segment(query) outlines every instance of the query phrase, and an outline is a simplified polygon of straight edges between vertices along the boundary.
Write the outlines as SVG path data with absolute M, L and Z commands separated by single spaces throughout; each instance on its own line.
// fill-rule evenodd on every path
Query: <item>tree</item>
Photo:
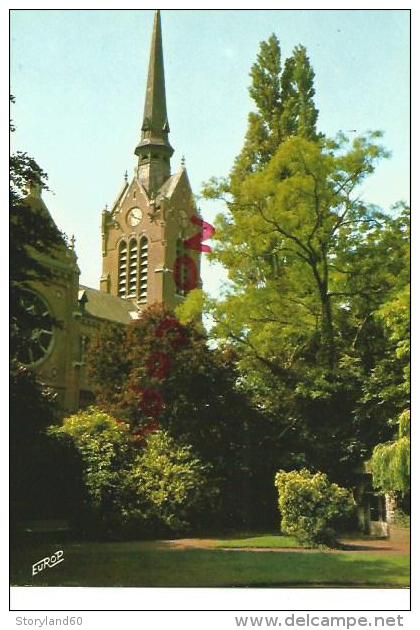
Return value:
M 30 370 L 13 360 L 11 364 L 10 377 L 10 485 L 12 533 L 16 534 L 16 528 L 19 522 L 35 519 L 58 518 L 71 518 L 80 509 L 83 497 L 79 459 L 72 448 L 65 444 L 58 444 L 46 435 L 47 426 L 57 421 L 56 394 L 39 382 Z
M 209 444 L 208 438 L 214 427 L 210 417 L 220 415 L 220 424 L 229 431 L 229 424 L 234 422 L 230 410 L 228 417 L 225 405 L 226 397 L 230 396 L 230 405 L 240 398 L 233 388 L 234 377 L 229 374 L 226 358 L 208 348 L 203 334 L 193 325 L 183 326 L 171 312 L 156 304 L 143 312 L 141 318 L 125 329 L 112 326 L 105 328 L 91 348 L 88 357 L 88 368 L 98 401 L 117 417 L 126 419 L 130 423 L 132 430 L 141 432 L 152 423 L 168 429 L 173 436 L 198 445 L 200 449 L 215 449 L 215 434 Z M 221 420 L 225 415 L 230 420 L 225 422 Z
M 379 414 L 389 430 L 394 432 L 396 423 L 398 428 L 397 436 L 393 435 L 394 439 L 375 446 L 370 463 L 374 486 L 386 492 L 399 493 L 406 496 L 410 490 L 410 307 L 409 260 L 410 256 L 409 235 L 409 221 L 408 210 L 403 207 L 400 218 L 403 247 L 392 249 L 392 255 L 399 255 L 406 262 L 401 272 L 395 276 L 393 289 L 388 298 L 375 313 L 378 321 L 382 324 L 385 337 L 385 352 L 372 370 L 370 377 L 365 386 L 363 403 L 371 409 L 371 418 Z
M 280 141 L 280 119 L 282 111 L 281 88 L 281 53 L 279 41 L 273 33 L 267 42 L 261 42 L 257 62 L 252 66 L 250 74 L 252 80 L 249 92 L 256 105 L 257 112 L 251 112 L 248 121 L 248 129 L 242 151 L 236 160 L 232 178 L 239 177 L 245 173 L 251 172 L 267 163 Z
M 355 415 L 362 388 L 384 352 L 383 327 L 374 315 L 392 294 L 396 276 L 406 274 L 404 212 L 400 207 L 391 216 L 364 202 L 359 196 L 359 186 L 374 170 L 376 163 L 388 154 L 378 143 L 380 133 L 371 133 L 350 142 L 341 134 L 335 141 L 320 139 L 315 142 L 296 136 L 285 141 L 265 168 L 242 180 L 240 192 L 227 198 L 228 212 L 217 220 L 215 259 L 228 268 L 231 283 L 226 299 L 213 305 L 211 312 L 216 323 L 215 334 L 221 343 L 232 344 L 240 357 L 239 366 L 258 403 L 281 419 L 279 430 L 286 425 L 299 428 L 300 437 L 308 443 L 302 448 L 310 465 L 331 474 L 348 476 L 358 461 L 370 455 L 370 450 L 379 439 L 378 424 L 370 426 L 367 414 Z M 338 457 L 333 457 L 338 441 L 340 445 Z M 382 418 L 383 436 L 387 430 Z M 370 358 L 367 348 L 375 350 Z
M 10 469 L 12 521 L 21 520 L 37 514 L 35 506 L 42 506 L 42 496 L 45 491 L 45 485 L 39 484 L 39 471 L 28 465 L 29 461 L 41 463 L 38 453 L 42 448 L 43 441 L 40 437 L 42 431 L 53 421 L 54 399 L 52 392 L 41 386 L 29 370 L 16 362 L 12 361 L 10 372 L 10 454 L 11 471 Z
M 315 75 L 305 48 L 300 44 L 293 51 L 293 56 L 286 60 L 281 82 L 281 101 L 283 105 L 280 121 L 280 137 L 282 141 L 296 135 L 311 140 L 315 140 L 321 137 L 316 130 L 318 111 L 315 107 L 313 99 L 315 95 L 314 82 Z
M 366 456 L 370 457 L 371 449 L 379 442 L 387 441 L 394 436 L 395 419 L 410 406 L 410 248 L 409 210 L 404 204 L 397 204 L 383 225 L 375 227 L 366 240 L 357 247 L 358 263 L 351 265 L 354 269 L 353 278 L 348 274 L 348 290 L 355 292 L 359 288 L 358 295 L 352 299 L 353 307 L 351 334 L 348 355 L 359 362 L 357 369 L 362 373 L 362 391 L 356 410 L 356 418 L 366 418 L 365 427 L 370 426 L 370 449 Z
M 219 217 L 214 258 L 228 266 L 230 279 L 234 288 L 231 292 L 239 322 L 243 314 L 251 323 L 249 330 L 260 336 L 272 325 L 281 324 L 284 328 L 280 335 L 289 337 L 296 325 L 296 315 L 302 321 L 308 339 L 319 342 L 315 348 L 317 361 L 332 368 L 337 363 L 339 340 L 335 333 L 335 313 L 343 307 L 344 298 L 348 297 L 346 273 L 340 272 L 336 264 L 337 256 L 354 245 L 362 229 L 369 233 L 371 227 L 386 221 L 384 214 L 358 201 L 355 189 L 374 169 L 375 162 L 386 153 L 373 142 L 377 134 L 372 134 L 370 138 L 357 138 L 345 152 L 346 139 L 341 137 L 337 143 L 316 143 L 295 137 L 284 143 L 266 169 L 249 177 L 243 184 L 241 203 L 231 203 L 229 215 Z M 271 369 L 282 371 L 282 366 L 261 355 L 261 360 Z M 248 333 L 243 345 L 252 346 L 252 334 Z M 241 301 L 246 308 L 239 308 Z M 289 176 L 282 177 L 286 170 Z
M 182 325 L 172 313 L 155 304 L 143 312 L 141 318 L 125 328 L 106 327 L 89 349 L 88 368 L 99 406 L 114 417 L 129 422 L 132 434 L 141 442 L 156 431 L 163 430 L 178 442 L 191 445 L 198 457 L 212 467 L 211 478 L 219 490 L 220 499 L 217 517 L 219 525 L 238 522 L 252 517 L 252 495 L 256 493 L 261 476 L 268 480 L 278 462 L 270 461 L 270 468 L 266 471 L 267 459 L 264 449 L 271 436 L 271 430 L 264 431 L 264 420 L 259 412 L 253 408 L 244 392 L 239 387 L 235 355 L 230 351 L 210 349 L 205 336 L 195 324 Z M 249 503 L 241 498 L 244 487 L 250 496 Z M 261 430 L 261 436 L 257 431 L 258 426 Z
M 27 311 L 22 304 L 22 299 L 25 290 L 35 281 L 42 281 L 47 282 L 51 277 L 51 272 L 43 256 L 48 255 L 54 255 L 54 248 L 64 246 L 64 235 L 59 232 L 46 208 L 41 206 L 35 207 L 30 202 L 29 191 L 47 189 L 47 175 L 31 156 L 24 152 L 18 151 L 10 156 L 10 190 L 9 194 L 10 212 L 10 300 L 11 322 L 11 353 L 12 357 L 16 355 L 25 336 L 22 331 L 33 328 L 37 321 L 36 316 Z M 15 129 L 11 123 L 11 132 Z
M 252 82 L 250 92 L 256 104 L 256 112 L 251 112 L 245 144 L 227 179 L 210 181 L 203 189 L 204 196 L 226 203 L 226 214 L 218 216 L 214 259 L 228 268 L 230 284 L 224 300 L 203 302 L 216 323 L 213 333 L 219 344 L 236 348 L 243 385 L 260 408 L 277 420 L 278 433 L 297 462 L 327 472 L 339 482 L 352 483 L 352 470 L 370 455 L 375 443 L 391 437 L 384 406 L 374 406 L 383 384 L 389 382 L 387 410 L 392 416 L 406 407 L 406 392 L 401 396 L 401 360 L 389 357 L 391 341 L 380 315 L 382 306 L 393 296 L 397 277 L 407 277 L 407 211 L 400 203 L 388 214 L 359 198 L 361 182 L 373 172 L 378 161 L 387 156 L 377 131 L 355 138 L 351 144 L 342 133 L 333 141 L 316 131 L 317 111 L 314 105 L 314 74 L 305 49 L 299 45 L 281 69 L 280 47 L 275 37 L 261 44 L 261 50 L 251 72 Z
M 385 492 L 407 494 L 410 490 L 410 412 L 407 410 L 400 415 L 398 422 L 398 435 L 397 439 L 375 446 L 369 466 L 373 476 L 373 486 Z
M 304 47 L 297 47 L 281 69 L 280 47 L 275 37 L 262 43 L 257 62 L 253 67 L 251 92 L 257 111 L 251 113 L 244 146 L 226 180 L 211 180 L 203 189 L 204 196 L 225 202 L 227 211 L 216 220 L 216 249 L 212 257 L 228 270 L 230 283 L 223 300 L 203 300 L 216 325 L 212 331 L 219 344 L 235 348 L 243 384 L 261 410 L 275 420 L 279 434 L 298 464 L 325 471 L 338 482 L 351 483 L 357 466 L 371 455 L 374 445 L 393 436 L 388 421 L 407 406 L 406 364 L 407 335 L 401 342 L 398 356 L 392 350 L 394 342 L 385 324 L 394 300 L 402 301 L 408 277 L 408 214 L 404 204 L 398 204 L 387 213 L 361 199 L 360 186 L 387 152 L 379 143 L 381 134 L 373 131 L 350 142 L 342 133 L 333 141 L 316 131 L 317 110 L 314 105 L 314 74 Z
M 40 323 L 45 326 L 45 319 L 39 317 L 34 310 L 24 308 L 27 289 L 37 282 L 48 283 L 52 276 L 48 263 L 55 254 L 56 250 L 64 246 L 64 237 L 58 230 L 40 198 L 40 191 L 47 188 L 47 176 L 34 159 L 24 152 L 18 151 L 10 156 L 10 187 L 9 192 L 10 214 L 10 349 L 11 358 L 10 371 L 10 429 L 12 516 L 15 521 L 33 518 L 69 517 L 74 510 L 79 507 L 79 463 L 72 450 L 55 444 L 44 434 L 48 424 L 56 420 L 58 413 L 53 392 L 40 383 L 30 369 L 19 363 L 20 350 L 24 347 L 31 332 Z M 57 462 L 66 462 L 68 469 L 65 476 L 57 473 Z M 10 128 L 12 133 L 15 129 L 12 122 Z
M 240 299 L 254 293 L 262 294 L 261 308 L 275 301 L 284 322 L 291 326 L 298 310 L 309 329 L 318 333 L 319 339 L 317 359 L 333 368 L 337 359 L 337 342 L 334 329 L 334 302 L 342 302 L 342 281 L 335 269 L 333 260 L 351 239 L 360 224 L 370 226 L 383 219 L 382 214 L 357 200 L 355 190 L 374 169 L 375 162 L 386 153 L 374 141 L 377 135 L 373 134 L 368 138 L 357 138 L 346 151 L 346 138 L 341 138 L 335 143 L 315 143 L 296 137 L 285 141 L 266 169 L 249 177 L 243 182 L 241 202 L 231 203 L 229 217 L 220 217 L 216 238 L 218 244 L 214 257 L 228 267 L 232 283 L 238 287 L 250 289 Z M 271 323 L 272 317 L 268 316 L 260 323 Z
M 243 147 L 235 162 L 228 178 L 219 180 L 213 178 L 205 186 L 203 192 L 205 197 L 214 198 L 227 194 L 235 196 L 240 195 L 241 183 L 246 176 L 265 167 L 281 145 L 287 138 L 296 135 L 309 139 L 315 139 L 320 137 L 316 129 L 318 113 L 314 103 L 314 74 L 305 48 L 300 45 L 294 48 L 292 55 L 286 59 L 282 69 L 280 42 L 273 33 L 266 41 L 261 42 L 257 60 L 250 70 L 251 84 L 249 91 L 257 109 L 249 114 L 247 130 Z

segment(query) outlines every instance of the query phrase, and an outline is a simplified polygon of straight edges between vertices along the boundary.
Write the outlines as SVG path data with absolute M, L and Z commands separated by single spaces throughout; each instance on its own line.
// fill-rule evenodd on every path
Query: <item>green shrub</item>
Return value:
M 82 461 L 84 482 L 88 498 L 85 514 L 80 515 L 82 529 L 89 535 L 113 537 L 135 537 L 166 532 L 179 533 L 196 524 L 211 506 L 215 491 L 207 479 L 209 468 L 194 455 L 190 446 L 177 443 L 167 432 L 157 431 L 149 435 L 132 434 L 128 424 L 117 420 L 99 409 L 92 407 L 65 419 L 61 427 L 50 427 L 49 434 L 59 439 L 71 442 L 79 454 Z
M 124 423 L 117 423 L 115 419 L 103 412 L 94 408 L 89 408 L 87 411 L 80 412 L 65 419 L 61 427 L 50 427 L 49 431 L 50 435 L 67 437 L 71 440 L 84 461 L 85 483 L 93 504 L 97 508 L 114 494 L 118 493 L 119 479 L 127 462 L 128 448 L 128 426 Z
M 124 478 L 128 473 L 131 456 L 129 440 L 130 435 L 128 424 L 118 422 L 112 417 L 96 408 L 92 407 L 66 418 L 61 426 L 51 426 L 47 433 L 63 442 L 70 442 L 79 454 L 82 463 L 83 479 L 87 497 L 87 503 L 84 512 L 80 514 L 80 526 L 87 534 L 94 533 L 101 535 L 109 534 L 116 529 L 121 521 L 121 515 L 124 503 Z
M 336 538 L 335 528 L 340 525 L 340 521 L 350 516 L 354 508 L 354 501 L 349 491 L 329 481 L 326 475 L 320 472 L 313 474 L 306 469 L 299 471 L 286 472 L 281 470 L 275 475 L 275 485 L 279 493 L 279 507 L 281 515 L 281 529 L 283 533 L 294 536 L 301 542 L 307 544 L 319 544 L 334 545 Z
M 217 493 L 208 480 L 209 466 L 204 464 L 193 454 L 191 446 L 178 444 L 167 432 L 159 431 L 148 436 L 144 449 L 139 453 L 133 464 L 128 482 L 134 500 L 131 507 L 131 511 L 137 510 L 140 517 L 151 525 L 154 523 L 172 532 L 179 533 L 199 524 L 211 508 Z

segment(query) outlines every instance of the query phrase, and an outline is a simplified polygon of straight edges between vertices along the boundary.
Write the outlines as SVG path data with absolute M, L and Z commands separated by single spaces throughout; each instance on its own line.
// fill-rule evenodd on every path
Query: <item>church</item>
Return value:
M 161 304 L 170 309 L 176 308 L 185 298 L 189 290 L 201 287 L 199 247 L 185 252 L 188 241 L 194 239 L 202 222 L 198 214 L 184 163 L 178 173 L 171 174 L 171 157 L 174 151 L 169 141 L 170 131 L 167 114 L 160 11 L 155 11 L 143 118 L 140 136 L 134 152 L 137 157 L 137 164 L 132 181 L 125 176 L 123 185 L 111 207 L 103 209 L 101 222 L 102 272 L 98 289 L 78 284 L 80 273 L 73 241 L 54 252 L 44 260 L 52 272 L 52 279 L 47 283 L 33 283 L 25 298 L 25 307 L 45 319 L 45 325 L 33 330 L 21 360 L 35 371 L 40 380 L 57 392 L 60 408 L 67 413 L 91 403 L 93 399 L 85 368 L 85 361 L 90 342 L 107 322 L 125 325 L 140 317 L 143 310 L 153 304 Z M 49 212 L 42 199 L 40 186 L 32 185 L 25 201 L 36 209 Z

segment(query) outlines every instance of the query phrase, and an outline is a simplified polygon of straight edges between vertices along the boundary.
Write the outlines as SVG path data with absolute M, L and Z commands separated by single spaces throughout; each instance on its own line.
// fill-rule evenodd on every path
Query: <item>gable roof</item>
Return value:
M 133 302 L 114 296 L 86 286 L 80 285 L 79 288 L 78 300 L 84 305 L 84 311 L 88 316 L 128 325 L 133 320 L 138 318 L 138 312 L 137 308 Z
M 191 188 L 185 168 L 182 168 L 179 172 L 174 174 L 169 177 L 161 187 L 158 192 L 157 198 L 159 199 L 164 197 L 171 198 L 179 184 L 183 179 L 186 183 L 190 190 Z

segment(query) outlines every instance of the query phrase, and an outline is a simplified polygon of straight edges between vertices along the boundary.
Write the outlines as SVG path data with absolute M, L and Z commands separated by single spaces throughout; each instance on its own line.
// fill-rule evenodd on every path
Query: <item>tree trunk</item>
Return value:
M 329 282 L 328 265 L 326 252 L 323 248 L 322 255 L 322 276 L 319 270 L 315 258 L 311 265 L 317 286 L 321 304 L 321 348 L 319 354 L 321 362 L 330 369 L 334 369 L 336 362 L 336 355 L 333 320 L 332 312 L 331 297 L 329 293 Z
M 321 353 L 324 360 L 328 367 L 332 370 L 335 366 L 336 360 L 336 354 L 333 323 L 331 303 L 331 299 L 327 290 L 324 287 L 321 294 L 322 313 L 321 328 L 321 342 L 322 346 Z

